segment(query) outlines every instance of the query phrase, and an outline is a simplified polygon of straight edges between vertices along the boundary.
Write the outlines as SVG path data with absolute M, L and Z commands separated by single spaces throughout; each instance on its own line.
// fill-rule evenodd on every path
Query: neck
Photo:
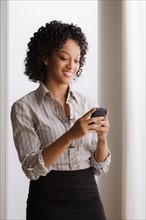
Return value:
M 52 93 L 53 97 L 59 101 L 64 102 L 66 101 L 68 89 L 68 85 L 59 85 L 53 84 L 52 82 L 50 83 L 45 83 L 46 88 Z

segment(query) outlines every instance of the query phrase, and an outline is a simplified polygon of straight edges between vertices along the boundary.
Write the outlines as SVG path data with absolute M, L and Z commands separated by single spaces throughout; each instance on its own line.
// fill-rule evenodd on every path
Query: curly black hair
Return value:
M 44 57 L 49 57 L 51 56 L 53 51 L 56 50 L 56 51 L 61 49 L 64 43 L 65 44 L 67 40 L 67 39 L 71 39 L 75 40 L 78 44 L 80 48 L 81 53 L 81 57 L 79 63 L 79 69 L 76 75 L 78 77 L 80 76 L 82 71 L 82 67 L 85 63 L 85 56 L 87 52 L 88 48 L 88 44 L 86 40 L 86 38 L 80 27 L 76 25 L 65 23 L 60 22 L 62 21 L 58 21 L 54 20 L 49 23 L 46 23 L 45 27 L 40 27 L 37 32 L 34 33 L 33 37 L 30 38 L 30 42 L 27 44 L 28 48 L 27 55 L 24 61 L 25 63 L 25 69 L 24 74 L 28 76 L 31 81 L 36 82 L 44 82 L 46 78 L 46 68 L 44 63 L 43 62 Z

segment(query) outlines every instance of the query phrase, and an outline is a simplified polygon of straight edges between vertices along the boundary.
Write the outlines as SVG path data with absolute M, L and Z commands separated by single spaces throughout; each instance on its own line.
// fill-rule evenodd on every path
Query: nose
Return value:
M 73 69 L 74 67 L 74 60 L 70 59 L 69 58 L 67 65 L 66 65 L 68 69 Z

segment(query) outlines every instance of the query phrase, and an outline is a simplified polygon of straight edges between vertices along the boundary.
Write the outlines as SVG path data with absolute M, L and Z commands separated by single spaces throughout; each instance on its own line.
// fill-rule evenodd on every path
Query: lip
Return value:
M 70 77 L 74 76 L 73 75 L 73 72 L 65 70 L 63 72 L 65 76 Z

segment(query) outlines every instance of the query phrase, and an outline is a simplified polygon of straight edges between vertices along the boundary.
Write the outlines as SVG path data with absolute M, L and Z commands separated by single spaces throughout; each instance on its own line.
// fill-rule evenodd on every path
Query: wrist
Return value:
M 105 135 L 98 135 L 98 142 L 108 143 L 107 142 L 107 136 Z
M 74 140 L 74 138 L 70 130 L 68 130 L 65 134 L 66 138 L 68 143 L 71 144 Z

